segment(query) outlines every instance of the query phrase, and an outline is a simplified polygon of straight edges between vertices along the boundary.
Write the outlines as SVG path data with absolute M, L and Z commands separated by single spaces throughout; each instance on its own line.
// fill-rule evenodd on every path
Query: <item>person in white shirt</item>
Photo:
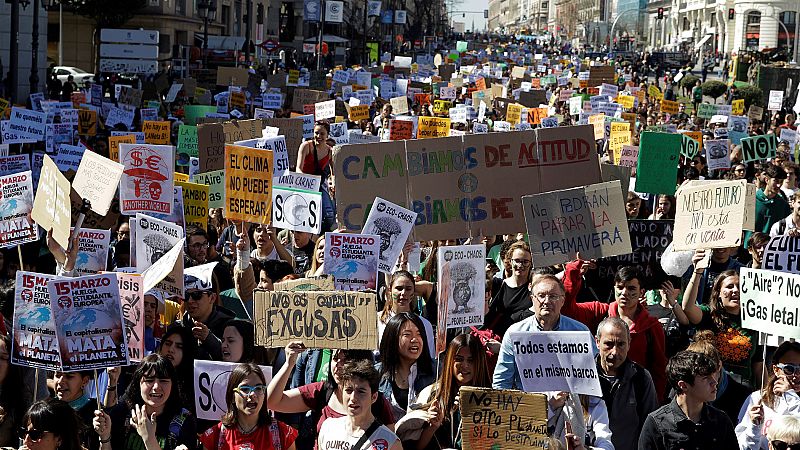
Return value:
M 774 223 L 770 229 L 770 236 L 773 237 L 784 235 L 795 236 L 800 236 L 800 191 L 796 191 L 789 199 L 789 203 L 793 213 L 788 216 Z

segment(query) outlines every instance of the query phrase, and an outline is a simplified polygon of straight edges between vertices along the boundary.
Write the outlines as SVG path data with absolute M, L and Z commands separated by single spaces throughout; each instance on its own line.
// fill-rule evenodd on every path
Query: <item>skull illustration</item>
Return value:
M 149 191 L 151 199 L 155 200 L 159 200 L 161 195 L 162 195 L 162 188 L 160 184 L 156 182 L 152 182 L 149 187 Z

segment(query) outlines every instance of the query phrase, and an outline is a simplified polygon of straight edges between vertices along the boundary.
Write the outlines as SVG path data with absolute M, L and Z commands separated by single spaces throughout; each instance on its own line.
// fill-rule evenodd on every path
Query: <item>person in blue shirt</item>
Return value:
M 562 315 L 560 311 L 564 303 L 565 290 L 560 280 L 553 275 L 535 275 L 532 279 L 530 285 L 533 315 L 510 326 L 503 337 L 496 367 L 493 375 L 492 388 L 497 389 L 522 389 L 522 383 L 515 359 L 513 345 L 509 335 L 513 332 L 554 331 L 583 331 L 590 333 L 588 328 L 584 324 Z M 594 339 L 590 339 L 593 349 L 593 354 L 597 355 L 598 351 Z

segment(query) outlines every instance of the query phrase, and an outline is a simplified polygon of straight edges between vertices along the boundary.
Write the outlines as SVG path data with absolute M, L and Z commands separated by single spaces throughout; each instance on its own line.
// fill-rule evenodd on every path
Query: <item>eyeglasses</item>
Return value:
M 733 171 L 738 172 L 744 172 L 747 170 L 743 168 L 737 168 Z
M 800 365 L 798 364 L 790 364 L 780 363 L 775 365 L 782 370 L 784 374 L 789 375 L 800 374 Z
M 44 434 L 50 432 L 42 430 L 34 429 L 29 429 L 25 427 L 20 427 L 17 431 L 18 436 L 20 440 L 25 440 L 26 436 L 30 436 L 31 441 L 40 441 L 44 436 Z
M 204 291 L 200 290 L 201 291 L 194 291 L 188 292 L 186 293 L 187 297 L 187 300 L 192 300 L 197 301 L 201 299 L 204 295 L 208 293 L 208 291 Z
M 190 245 L 191 248 L 196 249 L 208 249 L 210 246 L 208 242 L 203 242 L 205 243 L 195 243 Z
M 256 395 L 261 395 L 265 394 L 266 390 L 266 385 L 261 384 L 253 386 L 245 385 L 234 388 L 234 391 L 241 395 L 245 397 L 255 394 Z
M 800 443 L 789 444 L 783 441 L 779 440 L 771 440 L 771 445 L 774 450 L 800 450 Z
M 562 296 L 564 295 L 556 294 L 533 294 L 533 298 L 534 297 L 541 302 L 547 301 L 554 302 L 559 300 L 564 297 Z
M 518 265 L 525 266 L 529 265 L 531 264 L 531 260 L 523 259 L 512 259 L 512 262 Z

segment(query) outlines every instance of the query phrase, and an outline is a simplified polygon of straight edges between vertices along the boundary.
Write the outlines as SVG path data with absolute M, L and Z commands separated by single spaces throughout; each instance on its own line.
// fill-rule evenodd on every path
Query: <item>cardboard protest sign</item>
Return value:
M 787 338 L 800 339 L 800 305 L 796 302 L 800 295 L 800 274 L 778 273 L 771 271 L 759 269 L 751 269 L 742 267 L 740 274 L 740 286 L 742 327 L 780 337 Z
M 208 192 L 208 208 L 224 208 L 224 201 L 225 187 L 224 178 L 225 180 L 224 170 L 217 170 L 211 172 L 199 173 L 192 177 L 191 179 L 193 183 L 206 185 L 209 187 Z
M 97 112 L 93 110 L 81 109 L 78 112 L 79 121 L 78 128 L 78 134 L 82 135 L 91 136 L 95 136 L 97 133 Z
M 100 230 L 85 228 L 81 228 L 79 235 L 78 254 L 75 266 L 75 271 L 81 275 L 85 275 L 96 274 L 106 270 L 111 232 L 108 230 Z M 71 228 L 70 233 L 74 230 Z
M 679 111 L 679 104 L 677 101 L 673 101 L 662 99 L 661 102 L 661 112 L 669 114 L 677 114 Z
M 142 276 L 138 274 L 117 273 L 119 292 L 122 308 L 122 316 L 125 327 L 126 335 L 126 342 L 130 361 L 140 361 L 145 355 L 145 330 L 144 307 L 144 288 Z
M 750 105 L 748 109 L 747 117 L 754 122 L 761 122 L 763 118 L 764 109 L 762 107 L 754 105 Z
M 437 261 L 438 287 L 438 300 L 446 310 L 445 328 L 454 328 L 483 325 L 484 315 L 485 293 L 485 245 L 464 245 L 462 246 L 448 246 L 438 248 Z
M 677 198 L 674 235 L 674 250 L 708 249 L 737 246 L 741 244 L 742 230 L 751 229 L 755 213 L 755 187 L 744 180 L 720 181 L 698 181 L 682 186 L 677 193 Z
M 123 214 L 132 215 L 141 212 L 148 213 L 171 214 L 173 202 L 174 154 L 174 147 L 166 145 L 132 144 L 120 144 L 120 162 L 125 166 L 120 181 L 120 192 L 121 210 Z
M 322 199 L 320 190 L 309 190 L 275 185 L 272 189 L 273 208 L 272 213 L 272 224 L 279 228 L 316 234 L 320 234 L 322 213 L 321 207 Z
M 239 363 L 235 363 L 216 361 L 194 360 L 194 387 L 196 412 L 198 419 L 218 421 L 227 413 L 227 403 L 226 399 L 228 380 L 233 370 Z M 260 366 L 265 378 L 265 385 L 269 385 L 272 378 L 272 368 L 267 366 Z
M 249 73 L 247 69 L 239 67 L 227 67 L 221 66 L 217 68 L 216 83 L 219 86 L 232 86 L 247 87 L 248 85 Z
M 595 396 L 603 396 L 594 359 L 594 341 L 589 331 L 552 331 L 550 332 L 511 332 L 509 337 L 513 345 L 515 358 L 523 386 L 523 390 L 530 392 L 564 391 Z
M 380 253 L 380 237 L 376 235 L 337 233 L 325 233 L 325 256 L 324 273 L 332 276 L 335 289 L 343 291 L 359 291 L 367 289 L 375 289 L 377 281 L 379 251 Z
M 124 169 L 123 165 L 88 150 L 83 156 L 72 186 L 82 198 L 90 200 L 92 210 L 103 217 L 108 212 L 115 195 Z
M 60 366 L 59 350 L 47 283 L 58 278 L 54 275 L 36 273 L 17 270 L 16 275 L 12 340 L 12 346 L 10 350 L 11 363 L 15 365 L 39 368 L 50 370 L 58 370 Z
M 650 132 L 643 132 L 641 136 L 635 188 L 636 192 L 673 195 L 676 189 L 679 153 L 680 152 L 682 135 L 677 134 Z
M 268 223 L 272 216 L 273 151 L 257 149 L 232 145 L 225 145 L 225 216 L 232 220 L 245 221 L 256 223 Z
M 761 269 L 782 272 L 800 274 L 800 237 L 796 237 L 787 235 L 779 235 L 771 238 L 764 250 L 762 260 Z
M 197 126 L 198 142 L 198 153 L 200 160 L 200 172 L 206 172 L 223 169 L 224 167 L 225 144 L 243 140 L 261 138 L 264 124 L 259 118 L 252 120 L 242 120 L 219 123 L 201 124 Z
M 578 250 L 589 259 L 631 253 L 631 248 L 624 206 L 625 202 L 618 180 L 599 184 L 521 197 L 525 216 L 526 226 L 532 242 L 539 243 L 531 247 L 533 263 L 537 267 L 558 264 L 571 260 Z
M 774 158 L 776 154 L 777 144 L 777 140 L 774 134 L 764 135 L 743 138 L 741 141 L 743 162 L 748 163 L 748 162 L 765 160 L 770 158 Z
M 595 287 L 608 286 L 604 291 L 597 291 L 597 298 L 606 298 L 612 289 L 614 276 L 621 267 L 628 266 L 635 266 L 639 268 L 645 278 L 639 282 L 644 289 L 659 289 L 661 284 L 668 278 L 661 266 L 661 258 L 667 247 L 672 241 L 674 222 L 670 220 L 628 220 L 628 227 L 631 243 L 632 253 L 597 259 L 597 278 L 602 281 Z
M 450 124 L 450 118 L 426 117 L 419 117 L 419 121 L 417 133 L 417 138 L 421 139 L 441 137 L 445 137 L 449 136 Z
M 209 186 L 202 184 L 175 181 L 175 186 L 181 188 L 183 200 L 183 213 L 186 225 L 195 225 L 204 229 L 207 227 L 208 222 Z
M 705 143 L 706 156 L 709 170 L 730 169 L 729 146 L 729 142 L 726 138 L 719 140 L 706 140 Z
M 66 371 L 83 370 L 128 365 L 129 361 L 123 323 L 119 288 L 116 273 L 110 273 L 66 279 L 58 279 L 47 282 L 58 339 L 61 361 L 61 369 Z
M 376 300 L 375 294 L 359 292 L 319 291 L 277 291 L 269 292 L 256 290 L 254 294 L 254 307 L 255 339 L 256 344 L 269 348 L 283 347 L 293 340 L 302 340 L 308 348 L 348 349 L 375 349 L 378 341 L 377 331 Z
M 334 281 L 333 277 L 324 276 L 320 277 L 308 277 L 274 283 L 274 291 L 331 291 L 335 290 L 334 285 Z
M 368 234 L 378 235 L 381 239 L 380 246 L 379 271 L 390 274 L 413 228 L 417 215 L 416 213 L 376 196 L 371 210 L 364 224 L 363 231 Z
M 47 231 L 53 229 L 53 239 L 65 249 L 69 247 L 69 232 L 71 220 L 71 204 L 69 199 L 70 191 L 70 183 L 58 169 L 48 155 L 44 155 L 43 166 L 41 171 L 37 193 L 33 202 L 33 206 L 30 216 L 33 221 Z M 5 201 L 5 192 L 3 197 Z
M 461 410 L 462 446 L 462 450 L 489 450 L 494 449 L 527 450 L 548 448 L 548 413 L 547 398 L 545 394 L 528 393 L 515 390 L 501 390 L 464 386 L 459 389 L 459 403 Z
M 303 105 L 314 104 L 330 99 L 328 92 L 307 89 L 295 89 L 293 94 L 292 111 L 303 112 Z
M 390 99 L 390 103 L 393 109 L 392 110 L 394 114 L 405 114 L 409 112 L 408 101 L 407 96 L 402 96 L 400 97 L 394 97 Z

